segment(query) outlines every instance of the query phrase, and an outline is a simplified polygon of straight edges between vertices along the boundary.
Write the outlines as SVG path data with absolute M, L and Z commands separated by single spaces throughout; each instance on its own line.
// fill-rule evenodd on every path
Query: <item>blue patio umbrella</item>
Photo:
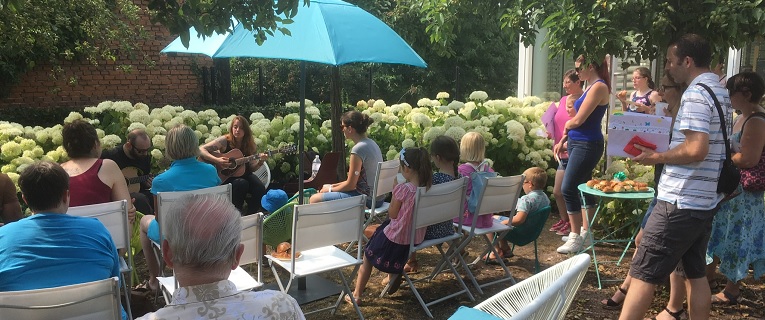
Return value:
M 298 147 L 302 157 L 304 151 L 305 87 L 305 62 L 313 62 L 337 66 L 350 63 L 362 62 L 404 64 L 426 68 L 426 63 L 395 31 L 371 14 L 356 6 L 340 0 L 311 0 L 309 5 L 299 8 L 296 15 L 291 19 L 295 22 L 284 26 L 289 30 L 289 36 L 277 31 L 261 45 L 257 44 L 252 33 L 237 22 L 232 32 L 213 35 L 204 39 L 197 37 L 190 38 L 187 49 L 178 37 L 160 52 L 189 53 L 204 54 L 213 58 L 245 57 L 287 59 L 301 61 L 300 97 L 300 126 Z M 303 172 L 303 161 L 299 161 L 299 172 Z M 299 189 L 303 190 L 302 179 L 299 179 Z M 189 34 L 199 34 L 193 27 Z

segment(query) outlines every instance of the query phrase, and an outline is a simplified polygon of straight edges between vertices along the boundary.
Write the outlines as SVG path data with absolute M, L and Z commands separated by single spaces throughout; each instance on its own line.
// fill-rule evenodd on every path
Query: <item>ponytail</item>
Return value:
M 601 64 L 593 63 L 592 64 L 594 67 L 598 75 L 598 77 L 602 79 L 607 86 L 607 87 L 610 92 L 611 88 L 611 84 L 610 71 L 608 67 L 608 56 L 606 56 Z
M 408 168 L 415 170 L 420 184 L 418 187 L 426 187 L 428 190 L 432 185 L 432 171 L 428 151 L 424 148 L 406 148 L 404 151 L 404 158 L 408 164 Z M 406 163 L 402 163 L 402 165 L 406 165 Z

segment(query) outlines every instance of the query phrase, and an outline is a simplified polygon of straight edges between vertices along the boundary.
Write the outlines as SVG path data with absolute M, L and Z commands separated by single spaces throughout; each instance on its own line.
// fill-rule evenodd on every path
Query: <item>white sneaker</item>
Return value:
M 566 254 L 578 252 L 582 249 L 582 238 L 577 234 L 573 232 L 569 234 L 567 242 L 563 245 L 557 248 L 557 252 L 562 254 Z
M 587 233 L 587 231 L 582 228 L 580 228 L 580 234 L 584 240 L 583 241 L 588 243 L 591 241 L 585 236 Z M 569 238 L 569 236 L 562 236 L 561 239 L 562 242 L 567 242 Z M 588 244 L 586 245 L 582 244 L 586 247 L 590 245 Z
M 592 241 L 590 235 L 588 231 L 583 231 L 580 233 L 580 237 L 582 240 L 582 247 L 584 248 L 588 248 L 592 243 Z
M 567 242 L 569 238 L 569 236 L 562 236 L 561 239 L 562 242 Z

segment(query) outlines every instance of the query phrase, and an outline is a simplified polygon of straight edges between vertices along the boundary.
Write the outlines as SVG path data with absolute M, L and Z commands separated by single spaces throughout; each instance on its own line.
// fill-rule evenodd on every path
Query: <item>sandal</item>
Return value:
M 618 291 L 622 293 L 625 297 L 619 302 L 617 302 L 611 298 L 609 298 L 606 300 L 601 301 L 603 310 L 604 309 L 611 310 L 617 310 L 621 309 L 622 306 L 627 294 L 627 290 L 619 286 L 618 288 L 617 286 Z
M 353 304 L 354 301 L 354 299 L 357 306 L 361 306 L 362 305 L 362 301 L 360 297 L 353 297 L 353 301 L 350 294 L 346 294 L 344 297 L 345 302 L 349 304 Z
M 682 320 L 681 316 L 686 312 L 686 309 L 680 309 L 679 311 L 673 312 L 669 310 L 669 309 L 665 307 L 663 311 L 666 311 L 673 319 L 678 320 Z M 657 314 L 657 317 L 650 318 L 653 320 L 656 320 L 658 316 Z
M 411 259 L 404 265 L 403 271 L 407 273 L 407 274 L 411 274 L 418 273 L 419 269 L 419 265 L 417 260 Z
M 397 274 L 392 281 L 393 281 L 388 289 L 386 293 L 389 295 L 391 295 L 398 291 L 403 281 L 403 277 L 402 274 Z
M 718 296 L 720 294 L 712 295 L 711 298 L 711 304 L 714 305 L 737 305 L 740 297 L 740 294 L 735 296 L 729 293 L 725 290 L 724 289 L 719 293 L 722 293 L 726 300 L 724 300 Z

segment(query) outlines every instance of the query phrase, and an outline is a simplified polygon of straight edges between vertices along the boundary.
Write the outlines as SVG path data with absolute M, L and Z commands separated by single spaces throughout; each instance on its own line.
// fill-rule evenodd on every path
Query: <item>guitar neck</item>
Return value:
M 128 185 L 137 183 L 141 183 L 147 181 L 150 177 L 151 179 L 152 175 L 142 175 L 144 176 L 139 176 L 131 178 L 126 178 L 126 179 Z

